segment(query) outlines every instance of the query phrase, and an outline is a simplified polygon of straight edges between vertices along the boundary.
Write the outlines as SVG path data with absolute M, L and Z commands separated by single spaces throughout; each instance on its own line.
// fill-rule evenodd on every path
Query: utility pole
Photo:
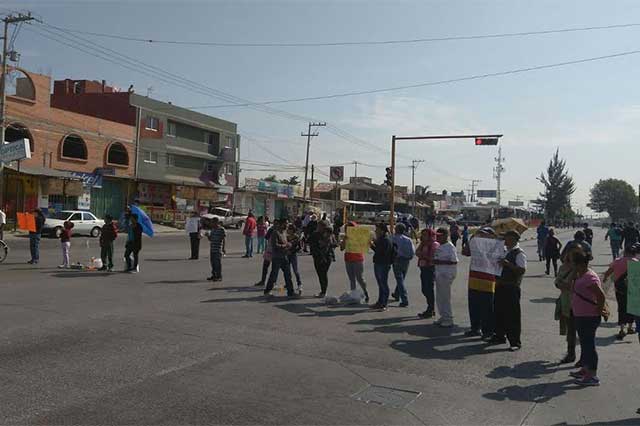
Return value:
M 501 174 L 506 171 L 502 164 L 506 159 L 502 157 L 501 150 L 501 146 L 499 146 L 498 151 L 498 157 L 494 158 L 497 164 L 494 170 L 494 177 L 497 182 L 497 189 L 496 200 L 499 207 L 501 204 Z
M 357 175 L 358 161 L 354 161 L 353 163 L 355 167 L 354 173 L 354 177 L 357 178 L 358 174 Z
M 314 184 L 314 166 L 312 163 L 311 168 L 311 182 L 310 189 L 309 194 L 310 192 L 310 198 L 313 198 Z
M 313 122 L 309 122 L 308 127 L 308 131 L 306 134 L 301 132 L 301 136 L 306 136 L 307 138 L 306 156 L 305 167 L 305 175 L 303 187 L 303 196 L 304 204 L 306 207 L 307 197 L 307 183 L 309 163 L 309 154 L 310 148 L 311 138 L 318 136 L 317 132 L 312 133 L 312 127 L 322 127 L 326 126 L 326 122 L 319 122 L 315 123 Z
M 478 179 L 474 179 L 471 184 L 471 188 L 470 201 L 473 202 L 475 201 L 475 190 L 478 184 L 483 181 Z
M 34 20 L 30 12 L 26 15 L 21 13 L 7 15 L 2 21 L 4 22 L 2 56 L 2 61 L 0 73 L 0 144 L 4 144 L 5 140 L 6 118 L 6 76 L 8 72 L 7 63 L 8 56 L 10 52 L 8 52 L 8 39 L 9 25 Z M 2 178 L 3 174 L 4 163 L 0 160 L 0 206 L 4 199 L 3 189 L 4 187 L 4 183 Z
M 417 167 L 419 164 L 424 162 L 424 160 L 412 160 L 412 186 L 413 202 L 413 206 L 412 213 L 414 217 L 416 213 L 416 204 L 415 183 L 415 171 Z

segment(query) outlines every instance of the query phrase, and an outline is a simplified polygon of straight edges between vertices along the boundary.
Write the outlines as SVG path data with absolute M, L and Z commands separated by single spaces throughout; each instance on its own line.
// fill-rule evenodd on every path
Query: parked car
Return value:
M 59 238 L 63 229 L 64 222 L 69 221 L 74 224 L 73 231 L 76 234 L 85 234 L 95 238 L 99 237 L 101 232 L 101 228 L 104 224 L 104 220 L 97 218 L 93 213 L 86 211 L 76 211 L 68 210 L 55 213 L 54 215 L 47 217 L 42 232 L 52 238 Z
M 382 211 L 378 213 L 377 212 L 375 219 L 378 222 L 389 222 L 391 213 L 389 212 L 391 211 Z M 397 222 L 398 218 L 398 213 L 394 211 L 394 218 Z
M 228 228 L 233 227 L 239 230 L 243 226 L 247 218 L 247 216 L 233 211 L 229 209 L 220 207 L 214 207 L 209 210 L 210 214 L 218 218 L 223 227 Z

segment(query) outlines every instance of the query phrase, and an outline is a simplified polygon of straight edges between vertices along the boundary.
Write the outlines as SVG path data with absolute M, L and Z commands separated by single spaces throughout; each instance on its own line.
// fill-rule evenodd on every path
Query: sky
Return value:
M 361 162 L 357 174 L 381 183 L 390 160 L 391 136 L 504 133 L 501 143 L 505 172 L 502 176 L 503 200 L 534 200 L 543 188 L 537 179 L 558 148 L 577 186 L 572 206 L 588 214 L 589 189 L 600 179 L 619 178 L 637 186 L 636 164 L 639 152 L 640 87 L 635 80 L 640 64 L 640 54 L 488 78 L 338 98 L 277 104 L 270 107 L 296 115 L 296 120 L 250 108 L 229 106 L 229 101 L 212 96 L 210 88 L 256 102 L 318 96 L 418 84 L 571 61 L 637 50 L 640 26 L 611 29 L 515 37 L 384 45 L 301 47 L 226 47 L 144 43 L 76 34 L 66 43 L 77 46 L 79 37 L 181 77 L 164 82 L 157 74 L 145 75 L 137 65 L 129 69 L 97 57 L 95 44 L 82 52 L 52 40 L 40 24 L 22 26 L 15 43 L 23 68 L 61 78 L 104 80 L 125 90 L 132 83 L 138 92 L 165 101 L 186 107 L 225 106 L 198 111 L 235 122 L 242 137 L 241 159 L 271 163 L 279 176 L 303 175 L 302 171 L 291 171 L 281 165 L 304 166 L 306 144 L 307 118 L 326 122 L 331 128 L 320 128 L 311 145 L 310 161 L 323 176 L 332 164 L 346 164 L 346 176 L 354 175 L 353 161 Z M 1 0 L 0 14 L 10 10 L 31 11 L 47 24 L 68 29 L 152 39 L 244 43 L 306 43 L 410 39 L 493 34 L 640 23 L 640 2 L 632 0 L 604 1 L 581 0 L 495 1 L 472 0 L 412 1 L 407 0 L 295 1 L 195 1 Z M 416 183 L 437 190 L 468 190 L 472 179 L 480 179 L 479 189 L 496 189 L 493 171 L 496 147 L 475 147 L 472 140 L 399 142 L 397 183 L 411 185 L 411 160 L 424 160 L 415 171 Z M 271 172 L 251 170 L 259 167 L 243 164 L 244 176 L 264 177 Z M 206 90 L 181 87 L 188 80 L 207 86 Z

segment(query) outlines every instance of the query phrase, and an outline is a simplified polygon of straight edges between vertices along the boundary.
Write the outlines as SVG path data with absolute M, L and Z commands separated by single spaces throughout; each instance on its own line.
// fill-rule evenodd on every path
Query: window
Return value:
M 14 142 L 21 139 L 28 139 L 29 141 L 31 154 L 34 152 L 34 144 L 32 136 L 28 129 L 24 125 L 17 123 L 10 123 L 7 127 L 5 131 L 5 142 Z
M 90 213 L 84 212 L 82 213 L 83 219 L 83 220 L 88 221 L 94 221 L 97 219 Z
M 66 136 L 63 140 L 62 145 L 62 158 L 72 159 L 87 160 L 87 150 L 86 145 L 82 138 L 74 134 Z
M 81 213 L 75 213 L 67 220 L 72 221 L 78 221 L 82 220 Z
M 129 164 L 128 154 L 126 149 L 123 144 L 117 142 L 110 145 L 107 155 L 107 162 L 108 164 L 124 166 L 128 166 Z
M 142 156 L 143 160 L 145 163 L 156 164 L 158 160 L 158 153 L 153 151 L 143 150 L 142 152 Z
M 186 169 L 197 170 L 202 171 L 205 166 L 205 161 L 199 158 L 179 155 L 172 155 L 172 164 L 170 165 L 177 167 Z
M 175 137 L 177 133 L 176 124 L 175 122 L 169 121 L 168 120 L 167 127 L 167 136 Z
M 152 117 L 150 116 L 146 118 L 146 129 L 148 130 L 159 131 L 159 119 L 156 117 Z
M 208 133 L 205 133 L 206 142 L 210 145 L 218 145 L 220 141 L 220 134 L 215 132 L 211 133 L 207 132 Z
M 175 159 L 174 155 L 170 154 L 167 154 L 166 161 L 166 165 L 169 166 L 174 166 L 175 164 Z
M 223 168 L 225 174 L 232 175 L 234 174 L 235 165 L 231 163 L 225 163 L 224 168 L 224 170 Z
M 233 148 L 233 136 L 226 136 L 225 139 L 225 148 Z
M 215 163 L 211 161 L 207 161 L 205 167 L 205 171 L 208 173 L 213 173 L 215 169 Z

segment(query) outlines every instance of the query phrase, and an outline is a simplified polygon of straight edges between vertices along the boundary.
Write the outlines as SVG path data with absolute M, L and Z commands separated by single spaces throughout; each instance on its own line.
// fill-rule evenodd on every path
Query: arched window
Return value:
M 34 143 L 33 138 L 27 127 L 19 123 L 10 123 L 7 127 L 5 131 L 5 142 L 13 142 L 22 139 L 29 139 L 31 153 L 35 152 L 34 151 Z
M 87 160 L 88 157 L 87 152 L 87 148 L 85 143 L 83 139 L 76 135 L 72 134 L 65 137 L 62 142 L 62 158 L 74 159 Z
M 20 69 L 14 68 L 7 73 L 7 96 L 11 96 L 34 101 L 36 100 L 35 86 L 29 75 Z
M 124 145 L 118 142 L 115 142 L 110 145 L 107 152 L 107 164 L 113 165 L 124 166 L 128 166 L 129 162 L 128 153 Z

